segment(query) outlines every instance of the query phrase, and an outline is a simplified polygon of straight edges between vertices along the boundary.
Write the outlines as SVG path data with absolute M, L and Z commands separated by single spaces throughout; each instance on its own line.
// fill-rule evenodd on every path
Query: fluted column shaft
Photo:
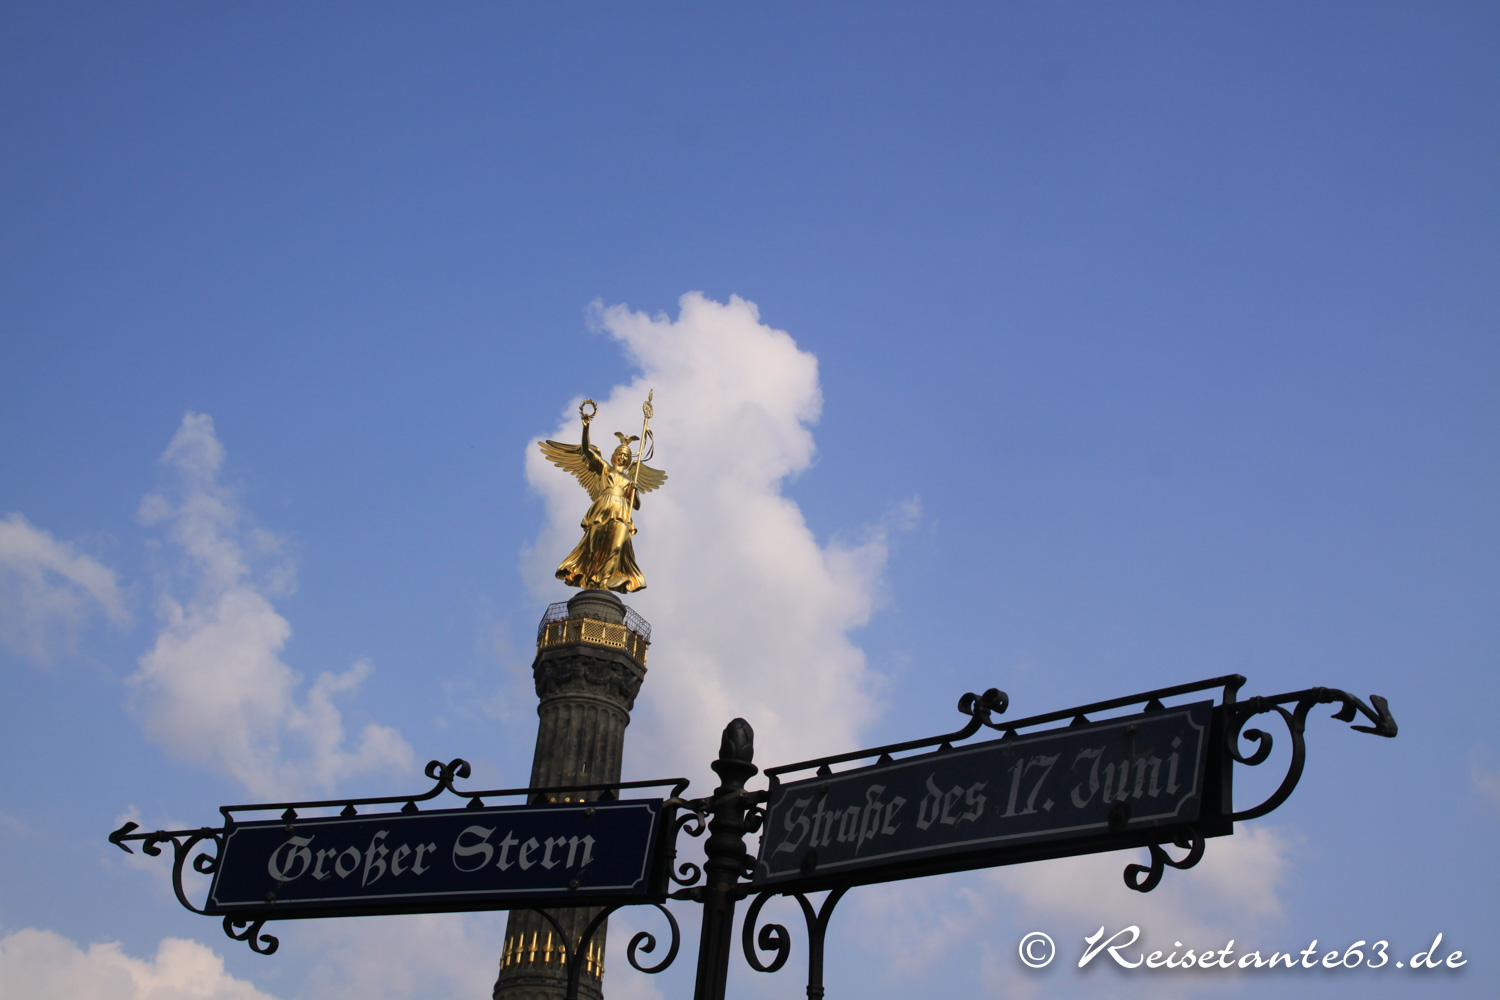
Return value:
M 645 675 L 645 665 L 625 650 L 584 640 L 540 649 L 532 667 L 538 700 L 539 723 L 530 784 L 534 788 L 610 783 L 620 781 L 624 736 L 634 701 Z M 560 1000 L 566 993 L 568 975 L 562 948 L 552 924 L 533 911 L 515 910 L 509 917 L 499 976 L 493 992 L 493 1000 Z M 569 601 L 569 614 L 606 621 L 621 622 L 624 608 L 613 595 L 588 590 Z M 599 927 L 587 948 L 579 995 L 584 1000 L 601 1000 L 605 927 Z M 577 907 L 549 911 L 573 943 L 579 939 L 599 908 Z M 598 792 L 574 793 L 547 793 L 548 801 L 596 800 Z

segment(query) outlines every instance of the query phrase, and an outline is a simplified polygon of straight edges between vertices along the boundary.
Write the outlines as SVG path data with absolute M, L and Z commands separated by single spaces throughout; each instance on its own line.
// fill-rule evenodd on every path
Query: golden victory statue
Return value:
M 599 449 L 589 442 L 589 426 L 598 409 L 593 400 L 587 399 L 578 407 L 583 426 L 581 443 L 575 446 L 548 440 L 539 443 L 543 454 L 557 466 L 573 474 L 585 488 L 593 502 L 581 522 L 583 538 L 558 568 L 555 575 L 569 586 L 631 593 L 647 586 L 634 557 L 632 538 L 636 531 L 632 512 L 640 507 L 639 493 L 655 490 L 668 480 L 666 474 L 643 463 L 654 455 L 654 437 L 648 425 L 653 413 L 653 389 L 643 405 L 643 424 L 640 436 L 615 433 L 620 442 L 607 464 L 603 460 Z M 631 442 L 640 442 L 640 455 L 632 455 Z

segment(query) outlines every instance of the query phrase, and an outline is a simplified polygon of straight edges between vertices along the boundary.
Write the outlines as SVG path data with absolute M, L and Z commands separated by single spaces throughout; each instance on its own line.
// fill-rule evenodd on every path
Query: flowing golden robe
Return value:
M 580 522 L 584 537 L 557 569 L 556 577 L 569 585 L 589 589 L 605 589 L 625 593 L 645 589 L 645 580 L 635 560 L 632 538 L 636 530 L 632 518 L 632 506 L 638 506 L 639 500 L 634 500 L 631 476 L 610 464 L 599 471 L 602 489 Z

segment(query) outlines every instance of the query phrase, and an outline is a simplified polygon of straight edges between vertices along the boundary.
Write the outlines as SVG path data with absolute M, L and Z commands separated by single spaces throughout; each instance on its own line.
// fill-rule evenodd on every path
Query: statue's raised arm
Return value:
M 649 428 L 654 390 L 644 405 L 642 435 L 632 437 L 616 431 L 620 443 L 606 464 L 597 448 L 589 443 L 589 425 L 598 408 L 592 400 L 585 400 L 579 409 L 583 425 L 581 443 L 575 446 L 548 440 L 539 443 L 543 454 L 556 465 L 573 474 L 589 493 L 592 503 L 582 521 L 583 538 L 555 572 L 568 585 L 588 589 L 604 589 L 627 593 L 645 588 L 645 582 L 634 557 L 632 537 L 636 531 L 631 510 L 640 508 L 639 494 L 661 487 L 667 475 L 641 461 L 652 456 L 654 437 Z M 640 441 L 643 456 L 632 455 L 631 443 Z
M 602 485 L 602 476 L 606 467 L 598 449 L 589 443 L 589 426 L 598 406 L 591 399 L 587 399 L 578 407 L 582 421 L 582 437 L 580 445 L 571 445 L 550 440 L 539 442 L 542 453 L 557 466 L 573 474 L 588 492 L 591 499 L 598 499 Z M 593 407 L 587 413 L 584 407 Z

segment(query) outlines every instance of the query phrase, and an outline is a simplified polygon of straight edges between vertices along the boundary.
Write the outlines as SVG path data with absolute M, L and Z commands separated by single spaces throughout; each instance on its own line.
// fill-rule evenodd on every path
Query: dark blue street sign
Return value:
M 533 805 L 343 817 L 229 823 L 206 906 L 210 914 L 254 913 L 282 917 L 501 908 L 545 901 L 550 907 L 578 902 L 655 900 L 666 891 L 656 842 L 662 825 L 662 799 L 628 801 Z
M 780 785 L 771 791 L 754 882 L 765 886 L 841 873 L 858 873 L 858 881 L 872 881 L 1149 843 L 1158 828 L 1180 826 L 1200 818 L 1213 703 L 1201 703 L 961 747 Z

